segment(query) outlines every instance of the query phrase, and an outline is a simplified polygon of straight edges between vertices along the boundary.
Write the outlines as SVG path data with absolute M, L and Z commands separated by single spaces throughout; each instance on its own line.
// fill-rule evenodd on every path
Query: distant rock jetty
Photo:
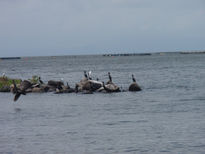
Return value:
M 149 53 L 125 53 L 123 54 L 103 54 L 103 56 L 109 56 L 107 57 L 114 56 L 148 56 L 153 54 Z
M 189 51 L 191 52 L 188 51 L 186 52 L 180 52 L 180 54 L 205 54 L 205 51 Z
M 21 57 L 0 57 L 0 60 L 8 60 L 21 59 Z
M 156 55 L 160 55 L 175 54 L 205 54 L 205 51 L 179 51 L 177 52 L 160 52 L 146 53 L 125 53 L 111 54 L 103 54 L 103 56 L 108 57 L 123 56 L 147 56 Z

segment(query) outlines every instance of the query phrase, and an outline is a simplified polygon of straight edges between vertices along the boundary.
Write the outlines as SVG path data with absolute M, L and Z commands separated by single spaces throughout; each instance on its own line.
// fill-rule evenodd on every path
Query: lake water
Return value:
M 10 77 L 26 79 L 30 78 L 34 75 L 39 75 L 45 82 L 51 79 L 58 80 L 62 78 L 72 87 L 82 79 L 84 70 L 91 70 L 93 79 L 98 78 L 102 81 L 108 81 L 107 72 L 111 72 L 114 83 L 126 90 L 132 82 L 131 75 L 134 74 L 138 84 L 144 89 L 140 92 L 125 92 L 108 94 L 98 93 L 86 95 L 73 93 L 69 94 L 55 94 L 51 93 L 35 94 L 28 94 L 25 96 L 21 96 L 17 102 L 13 102 L 13 94 L 9 93 L 0 93 L 0 153 L 6 154 L 55 153 L 83 153 L 88 154 L 121 153 L 129 153 L 133 154 L 137 153 L 178 153 L 189 154 L 205 153 L 205 54 L 179 54 L 178 53 L 161 55 L 156 54 L 149 56 L 108 57 L 98 56 L 73 56 L 51 57 L 35 57 L 23 58 L 19 60 L 6 60 L 0 61 L 0 73 L 4 72 Z

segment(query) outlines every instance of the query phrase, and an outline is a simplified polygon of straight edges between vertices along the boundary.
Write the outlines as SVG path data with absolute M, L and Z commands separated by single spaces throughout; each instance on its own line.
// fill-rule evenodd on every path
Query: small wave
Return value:
M 36 134 L 35 136 L 39 137 L 37 136 L 43 136 L 45 134 Z
M 15 110 L 14 108 L 15 112 L 19 112 L 23 109 L 19 108 L 15 108 Z
M 129 148 L 123 152 L 128 152 L 128 153 L 132 152 L 136 152 L 141 150 L 140 149 L 134 148 Z
M 74 115 L 62 115 L 61 118 L 74 117 L 76 116 Z
M 137 151 L 141 153 L 148 153 L 150 151 L 146 149 L 139 149 L 135 148 L 131 148 L 124 151 L 124 152 L 128 153 L 133 152 L 137 152 Z
M 136 123 L 145 123 L 149 121 L 147 120 L 140 120 L 136 121 Z
M 205 98 L 198 97 L 200 98 L 196 98 L 186 99 L 181 99 L 179 100 L 185 102 L 194 101 L 204 101 L 205 99 Z
M 101 124 L 105 125 L 112 126 L 114 125 L 117 125 L 117 123 L 111 122 L 105 122 Z
M 191 145 L 188 147 L 200 148 L 201 148 L 205 147 L 205 144 L 201 144 L 203 145 Z
M 7 154 L 15 154 L 12 152 L 4 152 Z
M 103 125 L 112 126 L 116 125 L 120 125 L 132 123 L 145 123 L 149 121 L 145 120 L 140 120 L 134 121 L 124 120 L 120 120 L 122 121 L 112 122 L 105 122 L 99 123 L 97 124 Z
M 171 151 L 167 150 L 160 150 L 159 152 L 165 153 L 169 153 Z
M 128 121 L 124 120 L 126 121 L 119 121 L 119 123 L 133 123 L 135 121 Z
M 78 133 L 76 132 L 71 132 L 69 131 L 65 133 L 69 134 L 73 135 Z

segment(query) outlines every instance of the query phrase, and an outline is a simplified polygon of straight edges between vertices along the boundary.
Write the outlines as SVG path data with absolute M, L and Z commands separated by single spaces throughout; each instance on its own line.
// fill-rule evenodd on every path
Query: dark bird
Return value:
M 88 78 L 88 76 L 85 70 L 84 72 L 84 76 L 87 80 Z
M 39 77 L 39 80 L 40 84 L 44 84 L 44 83 L 41 79 L 41 77 Z
M 136 83 L 136 80 L 133 74 L 132 73 L 132 78 L 133 82 L 129 87 L 129 91 L 141 91 L 141 90 L 140 86 Z
M 15 93 L 14 101 L 17 101 L 18 99 L 21 95 L 21 94 L 26 95 L 26 90 L 32 87 L 32 84 L 27 80 L 25 80 L 21 82 L 19 87 L 18 89 L 14 81 L 13 82 L 14 86 L 14 90 L 13 93 Z
M 12 93 L 15 94 L 16 94 L 18 90 L 14 80 L 13 81 L 13 86 Z
M 106 83 L 108 84 L 112 83 L 112 78 L 110 72 L 108 72 L 109 81 Z
M 133 82 L 136 82 L 136 80 L 133 74 L 132 73 L 132 78 Z

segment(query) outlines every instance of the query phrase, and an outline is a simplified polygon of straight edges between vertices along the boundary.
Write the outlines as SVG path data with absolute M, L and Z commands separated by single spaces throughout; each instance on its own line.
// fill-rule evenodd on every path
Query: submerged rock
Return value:
M 7 86 L 3 86 L 0 88 L 0 92 L 10 92 L 10 86 L 5 85 Z

